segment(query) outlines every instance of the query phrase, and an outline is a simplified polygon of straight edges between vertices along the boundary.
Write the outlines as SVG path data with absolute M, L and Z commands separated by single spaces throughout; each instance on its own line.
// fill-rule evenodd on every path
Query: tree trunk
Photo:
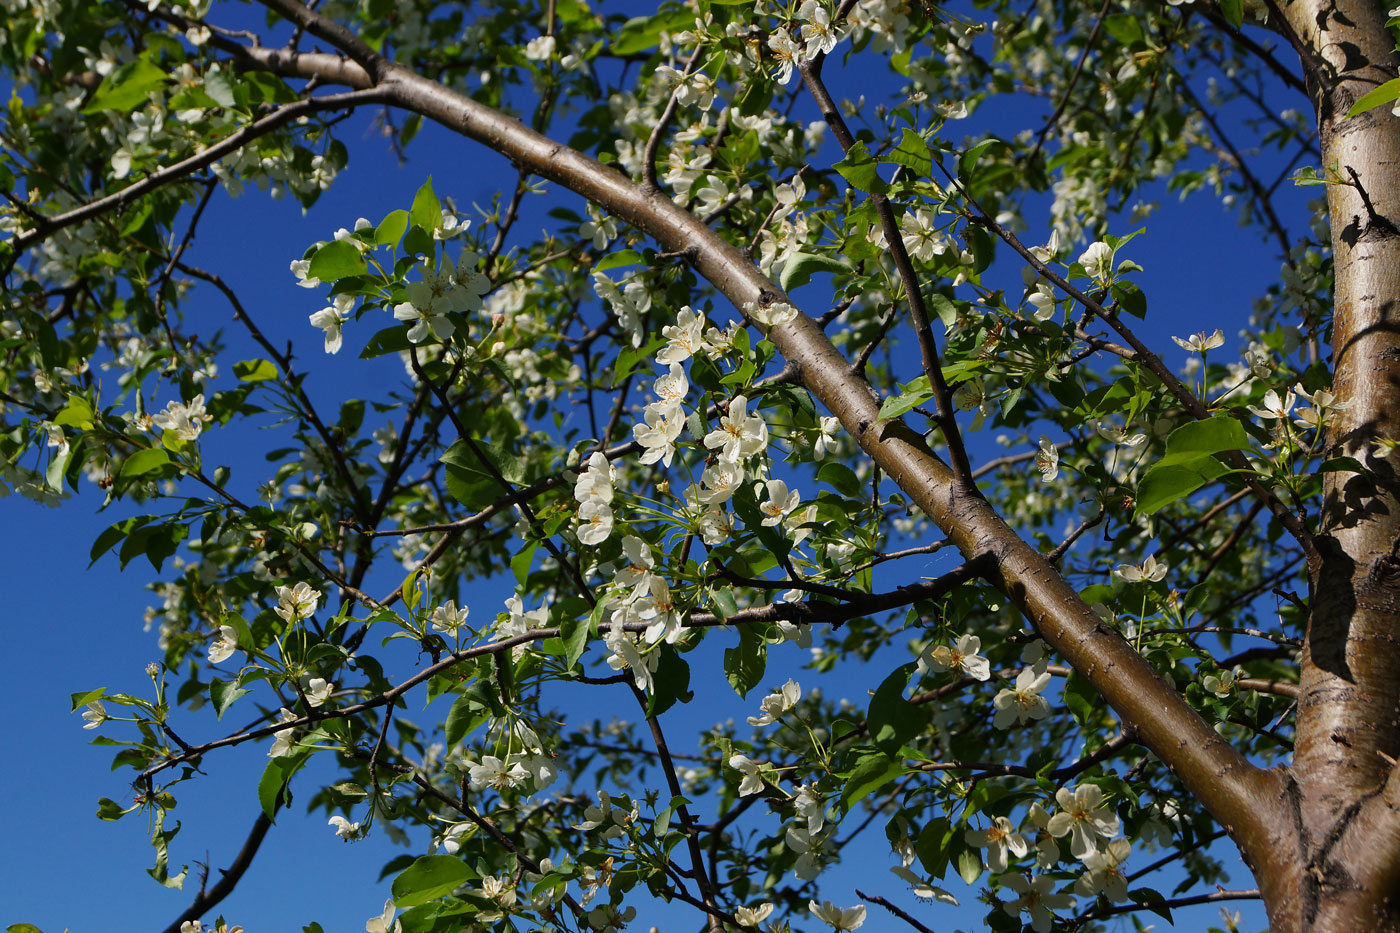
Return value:
M 1397 59 L 1382 4 L 1373 0 L 1301 0 L 1273 11 L 1276 23 L 1297 49 L 1316 108 L 1324 175 L 1338 182 L 1327 186 L 1335 275 L 1332 337 L 1334 392 L 1341 410 L 1331 416 L 1329 455 L 1356 457 L 1371 473 L 1326 473 L 1324 510 L 1317 523 L 1318 566 L 1313 569 L 1310 619 L 1303 657 L 1294 763 L 1281 780 L 1280 800 L 1288 825 L 1278 827 L 1270 856 L 1257 870 L 1273 930 L 1400 930 L 1400 892 L 1396 891 L 1400 844 L 1392 774 L 1400 747 L 1400 562 L 1395 551 L 1400 542 L 1400 456 L 1372 448 L 1377 439 L 1400 439 L 1400 228 L 1400 122 L 1387 105 L 1348 120 L 1347 111 L 1360 96 L 1397 75 Z

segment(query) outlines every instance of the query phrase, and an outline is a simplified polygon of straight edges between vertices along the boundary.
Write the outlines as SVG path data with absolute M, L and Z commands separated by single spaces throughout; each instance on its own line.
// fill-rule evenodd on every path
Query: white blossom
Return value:
M 761 764 L 746 756 L 735 754 L 730 757 L 728 761 L 729 767 L 739 772 L 743 776 L 738 791 L 740 797 L 762 792 L 764 786 L 764 782 L 760 774 Z
M 348 318 L 356 300 L 353 295 L 338 295 L 332 301 L 332 305 L 310 315 L 309 320 L 311 325 L 324 331 L 324 351 L 329 354 L 336 354 L 342 346 L 342 332 L 343 324 Z
M 1059 455 L 1058 450 L 1047 435 L 1040 435 L 1039 448 L 1036 455 L 1036 468 L 1041 473 L 1042 481 L 1046 483 L 1052 482 L 1058 475 L 1059 465 Z
M 1006 729 L 1014 724 L 1018 725 L 1030 720 L 1043 718 L 1049 714 L 1049 705 L 1045 698 L 1038 694 L 1049 684 L 1050 676 L 1048 672 L 1037 672 L 1036 667 L 1026 667 L 1018 674 L 1014 688 L 1001 690 L 994 698 L 993 702 L 996 710 L 993 721 L 994 728 Z
M 219 627 L 219 633 L 216 639 L 210 645 L 208 651 L 208 661 L 212 664 L 221 663 L 233 655 L 237 647 L 237 630 L 231 626 L 224 625 Z
M 800 685 L 790 678 L 780 690 L 766 696 L 760 703 L 760 715 L 747 717 L 747 723 L 753 726 L 765 726 L 773 723 L 794 706 L 801 696 Z
M 981 646 L 980 637 L 973 635 L 965 634 L 960 636 L 954 646 L 940 645 L 930 648 L 920 655 L 918 662 L 918 672 L 922 674 L 930 670 L 937 672 L 955 671 L 979 681 L 988 681 L 991 675 L 990 661 L 978 654 Z
M 1118 817 L 1099 809 L 1103 799 L 1102 791 L 1096 784 L 1082 784 L 1073 792 L 1063 787 L 1056 792 L 1056 801 L 1061 810 L 1051 815 L 1047 829 L 1057 839 L 1071 834 L 1071 852 L 1077 858 L 1083 858 L 1097 848 L 1097 840 L 1110 838 L 1118 834 L 1120 826 Z
M 1198 332 L 1185 339 L 1174 336 L 1170 338 L 1179 346 L 1187 351 L 1199 353 L 1203 355 L 1211 349 L 1222 346 L 1224 342 L 1223 330 L 1217 329 L 1209 335 L 1204 332 Z
M 969 829 L 963 835 L 968 845 L 986 849 L 986 861 L 988 870 L 998 874 L 1006 871 L 1008 863 L 1008 852 L 1020 859 L 1029 853 L 1029 847 L 1024 837 L 1016 831 L 1008 818 L 1004 816 L 994 818 L 991 826 L 983 830 Z
M 813 900 L 809 902 L 809 909 L 813 915 L 837 931 L 853 931 L 859 928 L 864 922 L 866 911 L 865 906 L 857 906 L 846 908 L 841 908 L 828 901 L 820 904 Z

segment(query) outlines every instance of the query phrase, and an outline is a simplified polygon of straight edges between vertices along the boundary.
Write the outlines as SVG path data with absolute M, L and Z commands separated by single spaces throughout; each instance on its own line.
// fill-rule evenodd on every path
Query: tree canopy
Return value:
M 578 1 L 84 2 L 7 3 L 0 62 L 11 91 L 1 130 L 0 489 L 56 505 L 93 483 L 115 517 L 87 555 L 152 577 L 160 661 L 145 684 L 74 690 L 72 705 L 128 774 L 97 815 L 150 829 L 154 880 L 191 891 L 173 932 L 211 923 L 281 811 L 310 806 L 347 840 L 383 832 L 406 847 L 385 869 L 394 896 L 366 930 L 621 930 L 649 902 L 690 930 L 943 929 L 949 902 L 982 900 L 990 930 L 1082 929 L 1192 904 L 1260 898 L 1275 930 L 1400 929 L 1400 555 L 1400 333 L 1400 139 L 1395 16 L 1366 0 L 1153 3 L 698 0 L 620 12 Z M 200 223 L 214 198 L 281 198 L 269 213 L 311 208 L 365 146 L 388 146 L 411 161 L 425 122 L 439 124 L 495 187 L 482 204 L 424 177 L 414 197 L 382 217 L 351 217 L 275 270 L 306 288 L 304 341 L 279 344 L 235 281 L 197 263 Z M 1275 283 L 1194 335 L 1161 323 L 1211 287 L 1184 273 L 1177 294 L 1146 293 L 1139 274 L 1165 249 L 1152 217 L 1164 194 L 1238 214 L 1241 238 L 1264 238 L 1281 264 Z M 248 743 L 267 750 L 256 823 L 223 874 L 191 885 L 169 813 L 210 761 Z M 890 889 L 833 902 L 822 880 L 853 838 L 885 833 Z M 686 733 L 685 706 L 705 707 L 718 671 L 753 715 Z M 370 372 L 330 407 L 315 388 L 328 354 Z M 1219 845 L 1236 845 L 1258 885 L 1222 889 Z M 344 132 L 355 112 L 377 114 L 380 139 Z M 226 431 L 245 449 L 228 463 L 204 452 Z M 627 721 L 596 716 L 601 696 L 632 711 Z M 811 671 L 778 683 L 769 656 Z

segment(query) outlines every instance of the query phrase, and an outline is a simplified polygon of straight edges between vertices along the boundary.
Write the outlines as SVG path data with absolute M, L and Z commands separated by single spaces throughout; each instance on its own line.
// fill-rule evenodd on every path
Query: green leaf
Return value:
M 401 352 L 406 350 L 411 346 L 407 336 L 409 329 L 409 325 L 405 323 L 388 327 L 379 331 L 371 337 L 360 354 L 360 359 L 368 359 L 387 354 Z
M 1370 473 L 1358 459 L 1351 457 L 1334 457 L 1321 464 L 1318 469 L 1319 472 L 1346 472 L 1362 474 Z
M 1197 456 L 1214 454 L 1230 450 L 1244 449 L 1250 446 L 1249 438 L 1242 424 L 1230 415 L 1219 414 L 1207 419 L 1189 422 L 1172 431 L 1167 440 L 1166 453 L 1159 463 L 1167 465 L 1188 462 Z
M 461 859 L 448 855 L 428 855 L 417 858 L 410 867 L 397 876 L 392 884 L 391 890 L 395 904 L 401 909 L 428 903 L 449 894 L 458 887 L 476 876 Z
M 264 814 L 274 822 L 278 808 L 290 802 L 290 795 L 287 790 L 291 777 L 303 766 L 311 753 L 306 751 L 302 751 L 270 759 L 259 781 L 257 790 L 259 802 Z
M 990 137 L 979 142 L 965 151 L 959 158 L 959 173 L 962 178 L 969 178 L 973 173 L 977 164 L 985 153 L 994 146 L 1003 145 L 1002 141 L 994 137 Z
M 851 498 L 858 498 L 862 495 L 863 483 L 851 468 L 842 463 L 831 461 L 823 464 L 817 473 L 817 479 L 830 485 L 844 496 Z
M 320 247 L 312 257 L 308 271 L 308 277 L 318 279 L 325 284 L 345 277 L 364 274 L 367 270 L 360 248 L 352 242 L 343 240 L 333 240 Z
M 1385 82 L 1359 98 L 1347 112 L 1346 117 L 1350 118 L 1393 101 L 1400 97 L 1400 78 L 1395 78 Z
M 433 189 L 431 175 L 424 183 L 416 193 L 410 211 L 410 220 L 412 224 L 421 228 L 426 232 L 430 232 L 436 229 L 442 221 L 441 204 Z
M 165 71 L 148 60 L 141 59 L 115 71 L 105 79 L 90 103 L 81 111 L 87 116 L 105 111 L 128 112 L 145 103 L 150 92 L 162 86 L 167 79 Z
M 756 630 L 755 626 L 745 625 L 738 628 L 739 643 L 737 647 L 725 649 L 723 666 L 726 678 L 741 698 L 745 697 L 761 680 L 766 669 L 766 659 L 767 643 Z
M 89 703 L 99 699 L 105 694 L 105 688 L 97 688 L 84 692 L 79 692 L 70 694 L 71 707 L 69 712 L 75 712 L 84 707 Z
M 897 418 L 932 398 L 934 393 L 926 376 L 920 376 L 908 383 L 899 395 L 887 397 L 882 403 L 876 422 L 883 422 Z
M 524 462 L 513 451 L 499 444 L 474 438 L 469 446 L 464 440 L 455 441 L 440 458 L 441 462 L 469 472 L 477 472 L 495 481 L 491 471 L 482 461 L 483 456 L 495 472 L 508 482 L 514 484 L 524 484 L 527 480 Z M 505 492 L 496 480 L 499 493 Z
M 43 933 L 38 927 L 28 923 L 17 923 L 6 926 L 6 933 Z
M 137 808 L 136 806 L 124 809 L 116 802 L 108 798 L 100 798 L 96 815 L 100 819 L 106 821 L 116 821 L 126 814 Z
M 623 249 L 605 256 L 594 268 L 594 272 L 604 272 L 614 268 L 645 264 L 645 259 L 638 251 L 630 249 Z
M 846 179 L 848 183 L 859 190 L 870 193 L 884 195 L 888 190 L 888 185 L 878 174 L 878 164 L 863 144 L 857 140 L 847 151 L 843 159 L 835 164 L 834 168 Z
M 739 611 L 733 592 L 727 588 L 713 590 L 710 608 L 721 620 L 726 620 Z
M 528 578 L 535 554 L 538 548 L 538 542 L 531 541 L 527 543 L 520 551 L 511 558 L 510 565 L 513 573 L 520 585 L 524 586 Z
M 678 701 L 688 702 L 691 696 L 689 688 L 690 672 L 688 664 L 675 650 L 672 646 L 663 643 L 659 650 L 660 654 L 653 681 L 653 690 L 648 702 L 646 712 L 647 718 L 661 715 Z
M 921 830 L 915 842 L 915 852 L 924 870 L 932 878 L 941 879 L 945 876 L 950 858 L 948 843 L 953 832 L 957 832 L 946 818 L 939 817 L 932 820 Z
M 210 70 L 203 77 L 203 90 L 217 105 L 231 109 L 235 107 L 236 101 L 232 85 L 224 73 Z
M 1130 890 L 1127 895 L 1131 901 L 1142 905 L 1165 919 L 1169 924 L 1174 922 L 1171 910 L 1162 894 L 1152 888 L 1143 888 Z
M 665 338 L 659 337 L 639 347 L 624 346 L 618 353 L 613 365 L 612 382 L 613 387 L 620 385 L 626 377 L 638 369 L 648 367 L 652 364 L 656 354 L 667 342 Z
M 396 245 L 403 236 L 407 229 L 409 221 L 409 213 L 400 209 L 389 213 L 375 229 L 374 242 L 378 245 Z
M 221 719 L 223 714 L 236 700 L 251 691 L 241 688 L 235 683 L 215 679 L 210 682 L 209 691 L 211 701 L 216 711 L 217 718 Z
M 1135 512 L 1139 514 L 1150 515 L 1171 503 L 1186 496 L 1229 471 L 1226 467 L 1209 457 L 1203 457 L 1188 465 L 1165 466 L 1157 465 L 1150 469 L 1139 484 Z
M 265 359 L 251 359 L 235 363 L 233 367 L 233 373 L 242 382 L 258 382 L 276 379 L 278 374 L 276 366 L 270 361 Z
M 862 758 L 845 781 L 841 797 L 842 806 L 847 812 L 857 802 L 885 785 L 904 772 L 904 766 L 899 762 L 892 760 L 882 753 L 876 752 Z
M 946 328 L 950 328 L 956 323 L 958 315 L 957 307 L 951 299 L 939 293 L 933 293 L 927 297 L 927 305 L 936 315 Z
M 927 715 L 925 708 L 910 703 L 904 696 L 903 692 L 916 665 L 912 661 L 895 669 L 876 690 L 869 705 L 867 720 L 872 741 L 890 759 L 900 758 L 900 750 L 908 740 L 926 729 Z
M 881 160 L 885 162 L 902 165 L 914 172 L 916 178 L 921 179 L 929 177 L 932 172 L 932 159 L 927 142 L 917 133 L 905 127 L 899 145 Z
M 90 549 L 90 562 L 94 564 L 96 560 L 129 535 L 133 530 L 146 524 L 153 520 L 153 516 L 132 516 L 110 526 L 99 535 Z
M 695 13 L 681 7 L 649 17 L 636 17 L 627 21 L 616 33 L 611 45 L 611 54 L 619 56 L 628 56 L 648 50 L 658 44 L 660 35 L 664 31 L 675 33 L 687 28 L 694 28 Z
M 120 468 L 119 475 L 123 477 L 141 476 L 163 470 L 171 462 L 167 451 L 162 448 L 148 448 L 136 452 L 126 459 Z
M 62 426 L 69 426 L 84 430 L 91 430 L 93 426 L 94 412 L 91 405 L 87 399 L 77 394 L 69 397 L 66 407 L 54 417 L 53 423 Z
M 1104 20 L 1105 31 L 1119 42 L 1125 45 L 1131 45 L 1144 41 L 1144 34 L 1142 28 L 1136 17 L 1130 14 L 1121 13 L 1107 16 Z
M 567 668 L 571 669 L 576 665 L 586 649 L 592 625 L 592 617 L 575 614 L 571 614 L 562 622 L 560 637 L 566 647 L 565 663 Z M 600 612 L 595 610 L 594 615 L 602 616 Z
M 780 286 L 786 293 L 808 283 L 813 274 L 824 272 L 832 273 L 849 271 L 850 267 L 846 262 L 830 257 L 799 252 L 793 254 L 786 260 L 780 278 Z
M 1087 679 L 1076 671 L 1071 673 L 1064 685 L 1063 698 L 1072 715 L 1082 725 L 1087 723 L 1093 711 L 1094 705 L 1098 699 L 1098 694 L 1092 687 Z
M 1220 7 L 1222 15 L 1228 23 L 1237 29 L 1241 27 L 1243 20 L 1243 0 L 1220 0 Z
M 452 705 L 445 722 L 445 737 L 448 750 L 452 749 L 479 724 L 480 705 L 472 695 L 460 696 Z
M 956 855 L 956 867 L 959 875 L 966 885 L 973 885 L 982 874 L 983 868 L 982 861 L 979 851 L 965 848 Z

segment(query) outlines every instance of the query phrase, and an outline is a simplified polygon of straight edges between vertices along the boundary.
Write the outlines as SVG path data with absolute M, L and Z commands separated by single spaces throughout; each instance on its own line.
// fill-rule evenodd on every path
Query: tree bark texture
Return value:
M 1316 541 L 1321 560 L 1312 577 L 1309 624 L 1303 657 L 1294 762 L 1282 778 L 1287 823 L 1274 829 L 1276 842 L 1258 875 L 1274 930 L 1400 930 L 1400 839 L 1395 808 L 1395 759 L 1400 750 L 1400 564 L 1400 459 L 1374 449 L 1374 440 L 1400 438 L 1400 163 L 1400 122 L 1387 105 L 1348 119 L 1347 112 L 1360 96 L 1397 75 L 1398 60 L 1382 4 L 1368 0 L 1300 0 L 1275 10 L 1276 26 L 1295 45 L 1315 105 L 1328 198 L 1335 276 L 1332 325 L 1333 387 L 1340 407 L 1329 432 L 1330 455 L 1357 457 L 1370 472 L 1326 474 L 1324 513 L 1318 517 Z

